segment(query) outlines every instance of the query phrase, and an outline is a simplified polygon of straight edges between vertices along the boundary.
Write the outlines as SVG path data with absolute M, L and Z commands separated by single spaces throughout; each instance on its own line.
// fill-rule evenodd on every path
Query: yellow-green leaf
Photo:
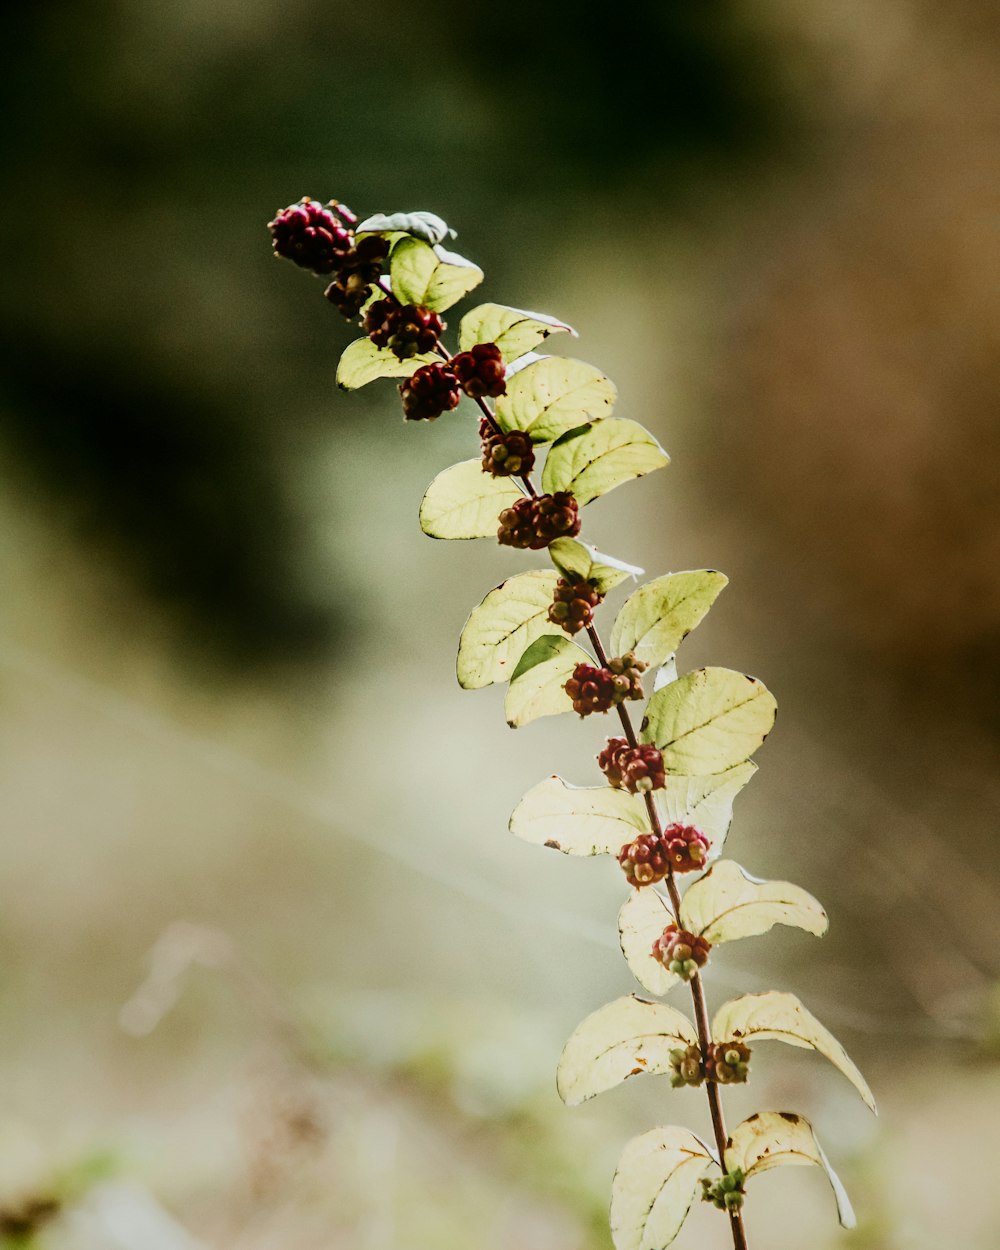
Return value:
M 357 389 L 381 377 L 410 377 L 417 368 L 439 359 L 432 353 L 419 354 L 402 361 L 390 349 L 378 347 L 367 338 L 361 338 L 352 342 L 344 351 L 337 368 L 336 381 L 338 386 L 346 390 Z
M 645 810 L 639 797 L 608 787 L 576 787 L 553 775 L 527 792 L 510 817 L 510 831 L 523 840 L 574 855 L 618 854 L 622 846 L 634 839 L 637 833 L 648 830 Z
M 621 655 L 630 650 L 649 666 L 658 666 L 674 653 L 681 642 L 702 620 L 728 581 L 723 574 L 710 570 L 699 570 L 671 574 L 655 579 L 635 591 L 621 608 L 610 636 L 611 654 Z
M 418 304 L 439 311 L 449 308 L 481 282 L 484 275 L 480 268 L 459 255 L 447 251 L 438 244 L 432 245 L 419 238 L 407 236 L 396 243 L 391 256 L 391 282 L 394 295 L 404 304 Z
M 654 1129 L 632 1140 L 623 1151 L 613 1182 L 610 1215 L 611 1233 L 616 1250 L 664 1250 L 676 1237 L 700 1188 L 701 1178 L 717 1166 L 708 1148 L 689 1130 L 675 1126 Z
M 436 477 L 426 492 L 420 507 L 420 524 L 423 532 L 436 539 L 468 539 L 497 535 L 499 513 L 523 497 L 522 491 L 507 478 L 495 478 L 483 472 L 479 458 L 451 466 Z
M 829 925 L 826 913 L 816 899 L 799 887 L 784 881 L 762 881 L 751 876 L 738 864 L 732 861 L 719 861 L 685 893 L 681 909 L 683 928 L 704 937 L 713 944 L 763 934 L 777 924 L 795 926 L 820 937 Z
M 757 771 L 756 766 L 748 761 L 721 773 L 705 776 L 670 776 L 665 790 L 656 792 L 657 807 L 665 824 L 676 823 L 695 826 L 711 840 L 710 857 L 715 858 L 721 850 L 732 821 L 734 800 Z
M 547 492 L 570 491 L 580 504 L 585 504 L 626 482 L 665 466 L 670 460 L 654 438 L 640 424 L 626 419 L 612 418 L 566 435 L 554 444 L 546 459 L 542 475 L 543 489 Z
M 851 1204 L 843 1185 L 831 1166 L 817 1139 L 810 1123 L 802 1116 L 788 1112 L 761 1112 L 750 1117 L 738 1126 L 731 1136 L 725 1152 L 726 1171 L 741 1170 L 747 1179 L 773 1168 L 786 1165 L 817 1166 L 826 1174 L 835 1196 L 840 1224 L 847 1229 L 855 1228 L 856 1220 Z
M 610 415 L 617 395 L 615 385 L 599 369 L 578 360 L 550 356 L 535 361 L 508 378 L 506 393 L 497 399 L 495 412 L 498 422 L 505 431 L 516 429 L 528 432 L 535 443 L 550 442 L 568 431 Z
M 586 1018 L 572 1034 L 563 1051 L 557 1072 L 557 1089 L 564 1102 L 574 1106 L 640 1073 L 665 1073 L 671 1071 L 670 1050 L 697 1042 L 697 1033 L 689 1020 L 674 1008 L 627 995 L 606 1005 Z
M 570 538 L 557 538 L 548 545 L 549 556 L 561 575 L 572 581 L 590 581 L 602 595 L 629 577 L 636 577 L 642 574 L 642 569 L 601 553 L 591 546 Z
M 564 634 L 556 635 L 546 634 L 536 639 L 525 651 L 515 669 L 506 695 L 504 708 L 507 721 L 511 727 L 519 727 L 537 718 L 572 711 L 572 701 L 563 687 L 577 665 L 591 660 L 588 654 Z
M 801 1003 L 793 994 L 771 991 L 757 994 L 748 994 L 724 1004 L 717 1013 L 712 1024 L 712 1034 L 717 1041 L 738 1040 L 750 1043 L 761 1040 L 779 1040 L 800 1048 L 811 1048 L 824 1056 L 851 1081 L 868 1107 L 875 1113 L 876 1103 L 867 1082 L 839 1042 Z
M 654 693 L 650 699 L 642 727 L 643 742 L 653 742 L 662 749 L 667 773 L 708 774 L 721 772 L 745 760 L 760 747 L 774 723 L 776 703 L 766 687 L 756 679 L 725 668 L 705 668 L 685 675 Z
M 459 345 L 462 352 L 479 343 L 497 343 L 506 362 L 512 361 L 554 333 L 567 332 L 575 337 L 576 333 L 571 327 L 543 314 L 491 303 L 481 305 L 473 309 L 462 318 L 459 334 Z
M 633 890 L 619 913 L 618 923 L 621 949 L 633 976 L 650 992 L 662 998 L 680 979 L 652 956 L 652 945 L 662 934 L 665 927 L 673 922 L 673 915 L 666 900 L 652 887 Z
M 558 575 L 548 570 L 532 570 L 509 579 L 490 592 L 471 614 L 462 632 L 457 659 L 458 682 L 464 689 L 477 689 L 508 678 L 527 646 L 542 634 L 551 632 L 548 610 L 552 603 Z

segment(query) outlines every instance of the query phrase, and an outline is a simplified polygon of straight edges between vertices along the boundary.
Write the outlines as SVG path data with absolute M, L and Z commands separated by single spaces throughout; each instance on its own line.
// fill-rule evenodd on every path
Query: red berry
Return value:
M 737 1041 L 725 1041 L 711 1045 L 705 1063 L 705 1072 L 707 1078 L 721 1084 L 745 1083 L 747 1079 L 751 1049 Z
M 677 824 L 671 824 L 664 829 L 662 835 L 665 852 L 674 873 L 683 873 L 700 870 L 705 867 L 710 841 L 696 827 Z
M 504 365 L 501 350 L 493 343 L 474 345 L 469 351 L 460 353 L 452 358 L 451 364 L 465 393 L 472 398 L 496 397 L 504 394 L 506 390 Z
M 670 862 L 661 837 L 652 833 L 638 835 L 632 842 L 621 847 L 618 859 L 630 885 L 637 888 L 656 883 L 664 879 L 670 873 Z
M 505 433 L 496 429 L 488 418 L 481 419 L 479 430 L 481 439 L 483 469 L 494 477 L 507 476 L 525 476 L 530 473 L 534 465 L 534 451 L 530 436 L 522 431 L 516 430 Z
M 400 306 L 393 298 L 374 302 L 365 314 L 364 328 L 372 342 L 383 348 L 389 348 L 402 360 L 434 349 L 444 328 L 443 320 L 430 309 L 417 305 Z
M 580 663 L 576 667 L 564 687 L 572 702 L 574 710 L 582 717 L 595 713 L 606 713 L 618 702 L 614 675 L 606 668 L 593 666 L 586 663 Z
M 664 788 L 666 780 L 662 754 L 658 748 L 651 744 L 642 744 L 632 748 L 624 738 L 611 738 L 604 749 L 597 758 L 600 767 L 613 787 L 627 790 L 632 794 Z
M 460 401 L 460 392 L 454 375 L 448 367 L 442 364 L 430 364 L 417 369 L 412 376 L 401 384 L 399 388 L 402 398 L 404 418 L 408 420 L 433 420 L 446 411 L 454 409 Z
M 522 549 L 540 550 L 560 535 L 572 537 L 579 533 L 580 523 L 577 501 L 567 492 L 558 492 L 554 494 L 522 499 L 499 514 L 498 542 Z
M 675 923 L 666 927 L 660 937 L 652 945 L 652 956 L 669 971 L 685 980 L 689 980 L 696 970 L 707 964 L 711 944 L 702 937 L 680 929 Z
M 548 619 L 572 636 L 592 623 L 593 610 L 604 598 L 588 580 L 571 582 L 561 577 L 557 583 L 552 604 L 548 612 Z
M 339 265 L 336 278 L 323 293 L 346 318 L 356 317 L 371 294 L 371 285 L 380 277 L 384 261 L 388 255 L 389 245 L 385 239 L 376 235 L 367 235 L 358 242 L 352 250 L 345 255 Z
M 334 201 L 323 205 L 307 196 L 297 203 L 277 212 L 275 217 L 268 225 L 275 254 L 317 274 L 332 274 L 351 247 L 353 238 L 350 227 L 357 220 L 351 212 Z

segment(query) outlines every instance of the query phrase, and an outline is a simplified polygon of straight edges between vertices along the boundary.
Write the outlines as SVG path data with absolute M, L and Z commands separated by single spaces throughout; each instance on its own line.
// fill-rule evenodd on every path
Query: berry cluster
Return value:
M 519 500 L 512 507 L 502 511 L 499 516 L 498 540 L 500 544 L 522 549 L 541 550 L 558 537 L 573 537 L 579 533 L 581 524 L 577 502 L 570 492 L 558 492 Z
M 508 476 L 525 476 L 531 472 L 535 461 L 533 446 L 529 435 L 523 431 L 513 430 L 506 433 L 497 429 L 488 417 L 483 417 L 480 423 L 479 430 L 482 448 L 482 464 L 484 471 L 495 477 Z
M 584 663 L 578 664 L 564 686 L 572 701 L 574 710 L 582 717 L 595 713 L 604 713 L 626 700 L 637 700 L 643 697 L 641 674 L 647 666 L 644 662 L 637 660 L 633 653 L 628 652 L 621 656 L 609 660 L 606 667 L 597 667 Z
M 747 1083 L 749 1064 L 751 1049 L 737 1041 L 727 1041 L 720 1043 L 714 1043 L 710 1048 L 705 1063 L 705 1073 L 707 1078 L 719 1084 Z
M 672 1087 L 679 1088 L 686 1085 L 696 1087 L 701 1085 L 705 1078 L 705 1074 L 700 1047 L 696 1042 L 684 1048 L 676 1048 L 671 1050 L 669 1055 L 672 1070 L 671 1081 Z
M 719 1180 L 713 1183 L 707 1178 L 702 1179 L 702 1200 L 710 1202 L 721 1210 L 732 1211 L 738 1210 L 743 1206 L 745 1194 L 744 1186 L 745 1174 L 741 1169 L 734 1169 Z
M 415 355 L 433 350 L 445 327 L 441 317 L 433 311 L 421 305 L 400 305 L 393 297 L 374 302 L 365 313 L 364 330 L 373 343 L 378 347 L 391 349 L 399 359 L 407 359 Z
M 552 604 L 548 611 L 548 620 L 572 636 L 591 624 L 593 619 L 593 610 L 602 602 L 603 596 L 589 581 L 583 580 L 571 582 L 564 578 L 560 578 L 557 583 Z
M 404 420 L 434 420 L 444 412 L 454 409 L 460 401 L 460 392 L 455 376 L 448 367 L 442 364 L 430 364 L 417 369 L 409 379 L 400 384 L 399 388 L 402 400 Z
M 342 315 L 348 318 L 356 317 L 371 294 L 371 287 L 381 275 L 384 263 L 389 253 L 389 243 L 379 235 L 366 235 L 343 257 L 334 280 L 325 290 L 325 297 L 336 306 Z
M 351 249 L 353 241 L 352 228 L 358 219 L 350 210 L 332 200 L 325 206 L 307 196 L 297 203 L 278 211 L 268 227 L 271 232 L 273 253 L 319 275 L 331 274 L 339 266 Z
M 470 398 L 498 397 L 506 392 L 504 361 L 500 349 L 495 343 L 476 344 L 468 351 L 462 352 L 452 358 L 451 365 L 463 390 Z
M 628 790 L 632 794 L 664 788 L 666 782 L 665 770 L 661 751 L 654 744 L 641 744 L 632 748 L 625 738 L 616 737 L 608 740 L 607 745 L 597 758 L 599 766 L 613 788 Z
M 674 873 L 683 873 L 701 870 L 705 865 L 710 842 L 696 827 L 672 824 L 663 829 L 662 840 L 666 856 Z
M 675 924 L 669 924 L 654 942 L 652 948 L 652 956 L 670 972 L 686 981 L 690 980 L 696 971 L 706 965 L 711 947 L 710 943 L 702 937 L 681 929 Z
M 652 833 L 638 835 L 631 843 L 624 845 L 619 852 L 618 860 L 630 885 L 638 888 L 659 882 L 667 876 L 671 869 L 670 859 L 661 837 Z

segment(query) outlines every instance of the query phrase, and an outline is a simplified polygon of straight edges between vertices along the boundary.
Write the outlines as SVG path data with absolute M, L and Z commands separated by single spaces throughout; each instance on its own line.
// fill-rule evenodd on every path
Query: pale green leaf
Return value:
M 350 343 L 341 356 L 336 375 L 337 385 L 346 390 L 357 389 L 381 377 L 410 377 L 417 368 L 439 359 L 434 353 L 422 353 L 401 361 L 390 349 L 378 347 L 367 338 L 360 338 Z
M 651 695 L 642 726 L 642 741 L 655 743 L 663 752 L 667 773 L 708 774 L 721 772 L 745 760 L 760 747 L 774 723 L 777 705 L 766 687 L 756 679 L 725 668 L 704 668 L 681 677 Z
M 634 976 L 649 992 L 662 997 L 681 980 L 652 956 L 652 945 L 662 934 L 665 927 L 673 922 L 673 915 L 666 900 L 650 886 L 632 891 L 619 913 L 618 923 L 621 949 L 628 965 Z
M 423 532 L 436 539 L 467 539 L 496 536 L 499 527 L 498 514 L 524 496 L 520 489 L 507 478 L 495 478 L 483 471 L 479 458 L 452 465 L 436 477 L 426 492 L 420 507 L 420 524 Z
M 504 707 L 507 722 L 512 727 L 519 727 L 533 720 L 544 716 L 561 714 L 572 710 L 572 702 L 564 687 L 576 666 L 590 661 L 589 655 L 564 634 L 558 635 L 547 634 L 539 637 L 526 649 L 515 669 L 506 695 Z
M 608 787 L 576 787 L 553 775 L 527 792 L 510 817 L 510 831 L 523 840 L 574 855 L 618 854 L 622 846 L 634 840 L 637 833 L 649 831 L 645 810 L 639 797 Z
M 457 659 L 458 682 L 464 689 L 477 689 L 508 678 L 527 646 L 542 634 L 551 633 L 552 626 L 548 616 L 558 578 L 556 573 L 545 570 L 532 570 L 509 579 L 490 592 L 471 614 L 462 632 Z
M 393 293 L 403 304 L 418 304 L 439 311 L 449 308 L 482 281 L 484 275 L 480 268 L 456 254 L 447 252 L 438 245 L 431 245 L 418 238 L 407 237 L 400 240 L 393 249 L 391 257 L 391 280 Z
M 702 936 L 714 944 L 762 934 L 777 924 L 795 926 L 820 937 L 829 925 L 826 913 L 816 899 L 799 887 L 787 882 L 757 880 L 734 861 L 719 861 L 686 891 L 680 911 L 685 929 Z
M 744 995 L 725 1004 L 718 1010 L 712 1025 L 712 1034 L 717 1041 L 738 1040 L 750 1043 L 761 1040 L 779 1040 L 796 1047 L 813 1049 L 824 1056 L 848 1078 L 858 1091 L 868 1107 L 875 1113 L 876 1105 L 870 1089 L 860 1072 L 836 1038 L 809 1012 L 793 994 L 770 991 L 762 993 Z
M 669 574 L 651 581 L 634 592 L 621 608 L 610 635 L 610 653 L 618 656 L 630 651 L 650 666 L 660 665 L 672 654 L 687 635 L 698 625 L 729 580 L 722 574 L 709 569 Z
M 628 578 L 642 575 L 642 569 L 601 553 L 588 544 L 564 537 L 553 540 L 548 547 L 549 556 L 561 575 L 571 581 L 590 581 L 602 595 Z
M 655 792 L 656 802 L 664 824 L 676 823 L 695 826 L 711 840 L 710 856 L 715 858 L 720 852 L 732 821 L 734 800 L 757 771 L 756 766 L 748 761 L 721 773 L 705 776 L 669 776 L 665 790 Z
M 666 1073 L 671 1070 L 670 1051 L 697 1042 L 697 1033 L 688 1018 L 672 1007 L 627 995 L 606 1005 L 590 1015 L 577 1027 L 564 1048 L 557 1072 L 557 1090 L 565 1103 L 575 1105 L 641 1073 Z
M 708 1148 L 689 1130 L 675 1126 L 656 1128 L 632 1140 L 623 1152 L 613 1181 L 610 1214 L 611 1235 L 616 1250 L 664 1250 L 676 1237 L 700 1188 L 701 1178 L 717 1166 Z
M 554 444 L 546 459 L 542 475 L 542 485 L 545 492 L 570 491 L 582 506 L 628 481 L 658 469 L 669 463 L 669 458 L 653 437 L 640 424 L 626 419 L 613 418 L 565 435 Z
M 550 442 L 568 431 L 610 415 L 617 395 L 615 385 L 598 368 L 577 360 L 548 356 L 534 362 L 507 378 L 507 392 L 497 399 L 495 409 L 497 421 L 506 432 L 515 429 L 527 431 L 535 443 Z
M 554 333 L 567 332 L 575 336 L 576 332 L 569 326 L 543 314 L 496 304 L 483 304 L 473 309 L 462 318 L 459 334 L 460 350 L 465 351 L 480 343 L 495 343 L 500 349 L 506 361 L 512 361 Z
M 754 1115 L 739 1125 L 731 1136 L 725 1152 L 725 1165 L 728 1172 L 739 1168 L 747 1179 L 773 1168 L 786 1165 L 817 1166 L 826 1174 L 835 1196 L 840 1224 L 847 1229 L 855 1228 L 856 1220 L 851 1204 L 843 1185 L 831 1166 L 815 1135 L 813 1128 L 805 1118 L 791 1112 L 763 1112 Z
M 442 243 L 448 236 L 454 237 L 455 233 L 440 217 L 430 212 L 417 211 L 412 213 L 376 214 L 359 223 L 356 229 L 356 237 L 371 233 L 385 235 L 408 234 L 432 244 Z

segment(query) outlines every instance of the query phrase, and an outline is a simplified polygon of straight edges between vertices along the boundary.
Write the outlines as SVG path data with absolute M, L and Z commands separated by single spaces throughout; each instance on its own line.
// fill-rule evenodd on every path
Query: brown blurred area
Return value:
M 876 1123 L 817 1057 L 767 1051 L 729 1111 L 791 1106 L 813 1120 L 859 1208 L 859 1231 L 839 1233 L 821 1176 L 779 1172 L 752 1189 L 747 1219 L 754 1249 L 995 1250 L 1000 1229 L 990 1196 L 1000 1103 L 996 821 L 1000 652 L 997 196 L 1000 189 L 1000 29 L 988 4 L 636 4 L 620 22 L 563 5 L 354 9 L 312 0 L 86 2 L 20 9 L 0 57 L 0 89 L 9 117 L 0 356 L 1 567 L 7 592 L 0 604 L 0 1012 L 0 1246 L 50 1250 L 450 1250 L 579 1250 L 609 1246 L 605 1202 L 616 1159 L 629 1134 L 672 1120 L 705 1130 L 701 1098 L 640 1082 L 571 1111 L 557 1101 L 551 1077 L 563 1039 L 583 1015 L 633 985 L 614 941 L 622 881 L 608 866 L 542 855 L 505 834 L 508 810 L 546 772 L 592 785 L 601 727 L 552 720 L 509 732 L 496 693 L 464 694 L 453 683 L 454 646 L 467 611 L 514 566 L 490 544 L 431 544 L 415 523 L 420 494 L 437 469 L 473 453 L 475 420 L 462 410 L 429 428 L 403 428 L 391 383 L 343 396 L 332 380 L 349 335 L 312 280 L 270 257 L 265 221 L 299 195 L 339 196 L 360 211 L 430 208 L 459 229 L 456 246 L 486 268 L 483 298 L 546 310 L 579 328 L 569 352 L 604 367 L 620 387 L 619 412 L 648 424 L 673 457 L 669 469 L 588 508 L 585 536 L 650 571 L 719 566 L 732 583 L 679 658 L 758 673 L 782 709 L 726 850 L 755 874 L 799 881 L 829 908 L 828 939 L 783 932 L 721 952 L 709 986 L 713 999 L 773 987 L 798 992 L 866 1070 L 883 1109 Z M 715 1213 L 698 1208 L 676 1246 L 725 1247 Z

